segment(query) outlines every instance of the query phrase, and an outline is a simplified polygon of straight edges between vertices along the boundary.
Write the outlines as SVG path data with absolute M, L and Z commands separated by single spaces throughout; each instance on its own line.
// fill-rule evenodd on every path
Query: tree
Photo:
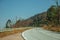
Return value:
M 47 20 L 51 22 L 55 19 L 56 19 L 56 6 L 52 6 L 48 9 L 47 14 Z
M 54 6 L 52 6 L 48 9 L 47 14 L 47 18 L 50 24 L 51 23 L 52 25 L 52 23 L 57 24 L 59 24 L 59 13 L 58 8 L 59 4 L 58 6 L 58 0 L 55 0 L 56 5 Z
M 39 20 L 41 20 L 38 15 L 34 20 L 33 18 L 33 26 L 38 27 L 40 26 L 41 21 Z
M 11 20 L 9 18 L 8 21 L 6 23 L 6 28 L 10 28 L 11 26 Z
M 58 23 L 59 26 L 59 12 L 58 7 L 59 9 L 58 0 L 56 0 L 56 13 L 58 13 L 57 17 Z
M 58 8 L 58 0 L 56 0 L 56 5 Z

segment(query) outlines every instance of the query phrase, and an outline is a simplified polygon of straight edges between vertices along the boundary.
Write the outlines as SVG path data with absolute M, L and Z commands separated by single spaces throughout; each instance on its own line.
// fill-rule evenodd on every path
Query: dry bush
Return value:
M 44 29 L 56 32 L 60 32 L 60 26 L 58 27 L 59 26 L 55 26 L 55 27 L 51 25 L 47 26 L 49 25 L 44 25 L 43 29 L 44 27 Z
M 30 29 L 32 28 L 23 28 L 21 29 L 15 29 L 11 31 L 0 32 L 0 38 L 10 35 L 18 33 L 21 33 L 26 30 Z

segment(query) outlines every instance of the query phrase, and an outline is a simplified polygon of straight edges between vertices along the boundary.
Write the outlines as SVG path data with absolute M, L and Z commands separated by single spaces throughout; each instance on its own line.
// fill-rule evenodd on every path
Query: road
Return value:
M 34 28 L 29 30 L 28 30 L 22 33 L 23 34 L 20 33 L 14 34 L 1 38 L 0 39 L 1 40 L 25 40 L 23 39 L 30 40 L 60 40 L 60 34 L 53 32 L 45 30 L 41 28 Z M 22 36 L 23 36 L 23 37 L 22 38 Z
M 33 28 L 35 29 L 31 29 L 26 31 L 22 33 L 22 37 L 23 36 L 25 40 L 60 40 L 60 34 L 55 32 L 48 31 L 41 28 Z

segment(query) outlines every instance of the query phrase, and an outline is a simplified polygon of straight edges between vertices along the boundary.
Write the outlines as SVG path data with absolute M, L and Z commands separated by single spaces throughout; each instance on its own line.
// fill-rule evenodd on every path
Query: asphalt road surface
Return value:
M 58 33 L 50 31 L 45 30 L 41 28 L 33 28 L 35 29 L 31 29 L 26 31 L 22 33 L 22 37 L 23 36 L 25 40 L 60 40 L 60 33 Z

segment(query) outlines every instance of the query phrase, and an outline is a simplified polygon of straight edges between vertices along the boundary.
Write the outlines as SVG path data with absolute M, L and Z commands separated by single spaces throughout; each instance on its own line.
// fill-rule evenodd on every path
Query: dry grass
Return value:
M 0 38 L 10 35 L 18 33 L 21 33 L 26 30 L 30 29 L 32 28 L 26 28 L 28 27 L 24 28 L 26 27 L 19 29 L 15 29 L 14 27 L 14 30 L 10 31 L 0 32 Z
M 56 32 L 60 32 L 60 27 L 55 27 L 57 26 L 54 27 L 45 25 L 43 28 L 49 30 Z

